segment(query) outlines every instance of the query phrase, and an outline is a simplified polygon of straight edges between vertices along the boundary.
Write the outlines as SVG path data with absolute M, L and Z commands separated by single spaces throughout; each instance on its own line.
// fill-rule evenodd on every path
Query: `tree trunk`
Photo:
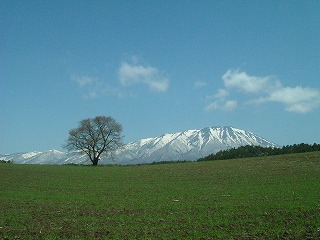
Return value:
M 94 166 L 98 165 L 99 158 L 94 158 L 92 162 L 92 163 Z

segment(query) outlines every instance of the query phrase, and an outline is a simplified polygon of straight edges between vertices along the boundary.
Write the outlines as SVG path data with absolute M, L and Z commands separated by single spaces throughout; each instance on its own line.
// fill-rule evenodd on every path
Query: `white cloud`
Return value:
M 167 91 L 167 90 L 169 86 L 169 80 L 161 75 L 158 70 L 157 68 L 151 67 L 146 67 L 141 65 L 131 64 L 126 63 L 128 62 L 123 62 L 120 67 L 119 70 L 119 79 L 120 83 L 124 86 L 128 86 L 143 83 L 141 84 L 146 84 L 150 89 L 154 91 L 163 92 Z
M 215 100 L 209 103 L 205 108 L 207 111 L 219 109 L 227 111 L 234 110 L 238 105 L 238 101 L 234 100 L 229 100 L 228 97 L 231 96 L 232 90 L 234 90 L 244 94 L 237 97 L 247 97 L 254 96 L 254 98 L 247 101 L 247 103 L 263 104 L 269 102 L 275 102 L 283 104 L 286 111 L 298 113 L 306 113 L 314 110 L 320 107 L 320 90 L 318 89 L 298 86 L 294 87 L 285 87 L 279 80 L 272 76 L 261 77 L 257 76 L 250 76 L 245 72 L 237 70 L 229 70 L 221 77 L 224 83 L 225 89 L 220 89 L 212 96 L 206 98 Z
M 269 92 L 267 91 L 271 91 L 274 89 L 281 87 L 281 83 L 277 80 L 275 79 L 271 76 L 264 77 L 250 76 L 245 72 L 241 72 L 238 70 L 228 70 L 222 77 L 224 84 L 226 88 L 232 88 L 249 93 L 258 93 L 262 91 Z
M 259 102 L 279 102 L 284 104 L 287 111 L 299 113 L 304 113 L 309 112 L 315 109 L 320 107 L 320 90 L 311 88 L 305 88 L 298 86 L 293 88 L 289 87 L 280 88 L 270 93 L 271 94 Z

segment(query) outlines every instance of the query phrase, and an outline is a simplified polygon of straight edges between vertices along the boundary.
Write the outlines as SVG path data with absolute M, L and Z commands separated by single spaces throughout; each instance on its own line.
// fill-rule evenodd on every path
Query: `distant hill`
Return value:
M 185 160 L 192 161 L 202 158 L 220 151 L 247 145 L 267 147 L 278 147 L 277 145 L 251 132 L 231 127 L 220 126 L 222 127 L 209 127 L 197 130 L 188 130 L 181 132 L 164 134 L 158 137 L 142 139 L 138 141 L 127 144 L 122 148 L 118 150 L 113 154 L 113 158 L 105 158 L 101 159 L 100 164 L 138 164 L 167 161 L 181 161 Z M 5 155 L 0 155 L 0 160 L 24 164 L 90 164 L 86 155 L 81 155 L 77 152 L 70 152 L 66 153 L 55 150 L 51 150 L 44 152 L 37 152 L 21 153 Z

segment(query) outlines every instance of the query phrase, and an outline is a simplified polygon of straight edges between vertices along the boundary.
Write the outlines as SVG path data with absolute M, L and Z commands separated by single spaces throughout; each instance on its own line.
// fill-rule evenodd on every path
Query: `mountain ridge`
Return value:
M 154 138 L 145 138 L 134 142 L 130 142 L 114 152 L 111 157 L 105 157 L 100 160 L 100 164 L 119 164 L 123 165 L 132 164 L 138 164 L 167 161 L 193 161 L 219 151 L 246 145 L 257 145 L 265 147 L 277 147 L 279 146 L 251 132 L 228 126 L 221 126 L 217 127 L 207 127 L 200 129 L 186 130 L 181 132 L 171 133 L 166 133 Z M 16 163 L 35 164 L 89 164 L 90 162 L 86 155 L 80 155 L 78 151 L 72 152 L 61 152 L 53 149 L 45 152 L 35 152 L 20 153 L 5 155 L 0 155 L 0 160 L 11 161 Z

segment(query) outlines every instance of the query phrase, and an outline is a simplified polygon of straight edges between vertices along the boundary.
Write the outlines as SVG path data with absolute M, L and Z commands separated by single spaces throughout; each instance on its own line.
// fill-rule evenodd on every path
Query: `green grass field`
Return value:
M 273 156 L 269 157 L 205 162 L 162 164 L 158 165 L 122 166 L 64 166 L 0 164 L 0 239 L 320 239 L 320 152 L 309 153 Z

